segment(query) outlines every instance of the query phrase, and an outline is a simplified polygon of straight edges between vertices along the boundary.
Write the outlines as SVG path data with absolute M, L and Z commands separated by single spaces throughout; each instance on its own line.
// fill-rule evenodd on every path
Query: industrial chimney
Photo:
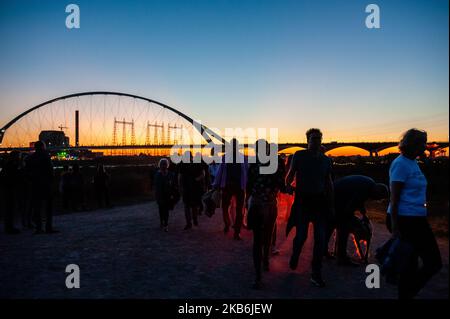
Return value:
M 79 145 L 79 110 L 76 110 L 75 113 L 75 147 L 78 147 Z

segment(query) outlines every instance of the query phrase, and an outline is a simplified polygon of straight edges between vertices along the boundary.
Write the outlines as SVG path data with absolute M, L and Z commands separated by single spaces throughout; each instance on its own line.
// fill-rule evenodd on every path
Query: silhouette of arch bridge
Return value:
M 28 151 L 32 149 L 34 142 L 38 140 L 44 141 L 49 150 L 115 150 L 126 149 L 135 150 L 168 149 L 175 145 L 183 147 L 203 147 L 209 143 L 227 145 L 228 141 L 206 126 L 175 108 L 155 100 L 136 95 L 118 92 L 97 91 L 72 94 L 59 97 L 46 101 L 30 108 L 13 118 L 0 129 L 0 152 L 8 152 L 14 150 Z M 350 146 L 357 147 L 367 151 L 372 155 L 377 155 L 380 151 L 398 144 L 393 142 L 365 142 L 343 143 L 333 142 L 324 144 L 325 150 L 329 151 L 339 147 Z M 448 147 L 448 142 L 429 143 L 429 151 L 433 152 Z M 278 144 L 279 151 L 294 147 L 306 147 L 306 143 L 282 143 Z

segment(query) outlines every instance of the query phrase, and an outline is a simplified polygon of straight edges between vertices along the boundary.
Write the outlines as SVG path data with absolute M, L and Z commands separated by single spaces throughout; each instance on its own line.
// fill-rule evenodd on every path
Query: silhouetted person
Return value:
M 60 178 L 60 181 L 59 190 L 62 196 L 63 205 L 63 209 L 67 210 L 69 207 L 71 196 L 71 173 L 68 165 L 64 165 L 63 168 Z
M 25 160 L 28 155 L 22 152 L 20 162 L 20 168 L 21 172 L 20 177 L 19 188 L 18 192 L 19 194 L 19 203 L 18 208 L 21 213 L 21 221 L 23 228 L 29 229 L 33 229 L 32 218 L 33 209 L 32 202 L 31 183 L 28 177 L 27 177 L 25 165 Z
M 106 171 L 102 163 L 97 166 L 96 174 L 94 176 L 93 180 L 98 206 L 99 208 L 103 207 L 103 202 L 106 207 L 110 207 L 109 189 L 109 176 Z
M 70 178 L 70 182 L 71 204 L 74 210 L 84 209 L 84 178 L 80 170 L 80 167 L 78 163 L 74 163 L 76 164 L 73 164 L 72 170 Z
M 5 216 L 4 214 L 5 222 L 5 233 L 10 234 L 17 234 L 21 232 L 14 227 L 14 214 L 16 206 L 18 196 L 18 192 L 19 184 L 21 181 L 20 160 L 20 153 L 17 151 L 12 151 L 7 157 L 0 175 L 1 176 L 0 181 L 2 184 L 4 198 L 5 208 Z
M 377 183 L 370 177 L 359 175 L 350 175 L 335 181 L 334 186 L 335 208 L 335 222 L 329 228 L 327 239 L 328 243 L 335 227 L 337 230 L 337 252 L 338 264 L 343 265 L 355 265 L 347 254 L 347 244 L 351 226 L 352 218 L 357 210 L 364 216 L 366 216 L 366 211 L 365 204 L 368 199 L 379 200 L 388 197 L 389 192 L 387 186 L 381 183 Z
M 31 191 L 33 211 L 33 219 L 37 234 L 42 232 L 42 224 L 41 213 L 42 205 L 45 204 L 45 229 L 46 233 L 51 233 L 58 232 L 53 229 L 52 221 L 53 217 L 52 197 L 53 167 L 50 156 L 45 149 L 45 144 L 38 140 L 35 144 L 35 150 L 26 160 L 26 168 L 31 184 Z
M 427 181 L 416 161 L 417 157 L 423 156 L 427 141 L 427 132 L 415 129 L 411 129 L 404 133 L 403 137 L 399 144 L 401 155 L 396 158 L 390 166 L 389 175 L 391 194 L 387 222 L 394 239 L 399 238 L 412 246 L 414 250 L 415 260 L 399 274 L 398 283 L 398 295 L 400 299 L 412 299 L 442 267 L 442 261 L 439 248 L 432 230 L 427 220 L 426 195 Z M 422 260 L 422 267 L 418 266 L 418 257 Z
M 190 152 L 186 152 L 183 157 L 183 162 L 179 164 L 178 181 L 180 191 L 182 195 L 184 206 L 186 222 L 185 230 L 191 229 L 193 224 L 198 227 L 198 214 L 201 204 L 201 198 L 204 191 L 204 186 L 206 174 L 203 163 L 194 163 L 192 155 Z
M 321 149 L 322 135 L 321 130 L 312 128 L 306 132 L 308 146 L 307 150 L 298 151 L 294 154 L 289 172 L 286 177 L 287 188 L 290 188 L 295 175 L 296 179 L 295 197 L 287 227 L 286 232 L 287 235 L 292 227 L 296 226 L 296 235 L 293 241 L 293 251 L 289 264 L 291 269 L 296 270 L 298 263 L 298 259 L 308 235 L 309 222 L 313 223 L 314 229 L 314 241 L 311 282 L 316 286 L 321 287 L 325 286 L 321 273 L 322 263 L 322 258 L 324 253 L 326 242 L 327 223 L 334 210 L 332 171 L 332 163 L 330 159 L 324 155 Z
M 159 169 L 155 175 L 154 182 L 155 196 L 158 206 L 160 218 L 160 225 L 166 233 L 168 231 L 168 227 L 169 211 L 173 209 L 175 192 L 176 182 L 174 173 L 168 170 L 169 166 L 169 161 L 164 158 L 159 161 Z
M 243 221 L 243 208 L 245 196 L 245 190 L 247 181 L 248 164 L 245 157 L 243 163 L 239 163 L 238 158 L 238 142 L 236 139 L 232 139 L 230 143 L 232 147 L 231 163 L 226 162 L 227 155 L 222 156 L 222 161 L 219 166 L 214 181 L 214 188 L 222 190 L 222 206 L 224 225 L 224 233 L 227 234 L 231 225 L 229 210 L 230 204 L 233 197 L 235 198 L 235 206 L 234 237 L 235 240 L 241 240 L 240 233 Z
M 266 140 L 258 140 L 256 143 L 256 163 L 249 165 L 248 178 L 246 189 L 247 196 L 246 199 L 246 206 L 248 207 L 247 224 L 248 228 L 253 230 L 253 260 L 256 274 L 253 288 L 257 289 L 261 288 L 262 273 L 261 268 L 263 265 L 265 271 L 269 271 L 269 254 L 276 222 L 277 214 L 277 200 L 278 192 L 284 188 L 284 178 L 285 174 L 283 165 L 278 165 L 276 172 L 271 174 L 265 174 L 260 172 L 260 168 L 269 165 L 269 163 L 262 164 L 259 157 L 259 150 L 266 148 L 266 154 L 270 155 L 269 145 Z

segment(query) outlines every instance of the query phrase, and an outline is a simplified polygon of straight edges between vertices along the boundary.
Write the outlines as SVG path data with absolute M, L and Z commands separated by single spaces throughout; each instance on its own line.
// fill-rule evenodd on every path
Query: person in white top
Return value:
M 425 285 L 429 279 L 441 269 L 442 263 L 439 249 L 435 238 L 427 219 L 426 196 L 427 180 L 418 165 L 416 159 L 424 154 L 427 141 L 427 132 L 416 129 L 409 129 L 403 136 L 399 144 L 401 154 L 392 162 L 389 172 L 391 195 L 388 210 L 387 226 L 392 233 L 393 238 L 399 237 L 409 243 L 414 249 L 416 255 L 421 258 L 423 266 L 419 268 L 416 262 L 399 276 L 398 293 L 400 299 L 413 298 Z

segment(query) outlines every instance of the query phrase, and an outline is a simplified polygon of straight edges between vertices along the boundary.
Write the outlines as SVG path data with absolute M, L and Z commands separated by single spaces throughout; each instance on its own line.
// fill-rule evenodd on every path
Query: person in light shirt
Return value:
M 399 144 L 401 154 L 392 162 L 389 172 L 391 195 L 388 211 L 387 225 L 392 233 L 393 238 L 399 237 L 413 247 L 415 254 L 422 259 L 422 267 L 418 267 L 416 262 L 400 274 L 398 286 L 399 299 L 412 298 L 423 288 L 430 278 L 440 270 L 442 266 L 441 255 L 435 238 L 427 219 L 426 196 L 427 180 L 415 160 L 425 152 L 427 140 L 427 132 L 415 129 L 409 129 L 403 136 Z

